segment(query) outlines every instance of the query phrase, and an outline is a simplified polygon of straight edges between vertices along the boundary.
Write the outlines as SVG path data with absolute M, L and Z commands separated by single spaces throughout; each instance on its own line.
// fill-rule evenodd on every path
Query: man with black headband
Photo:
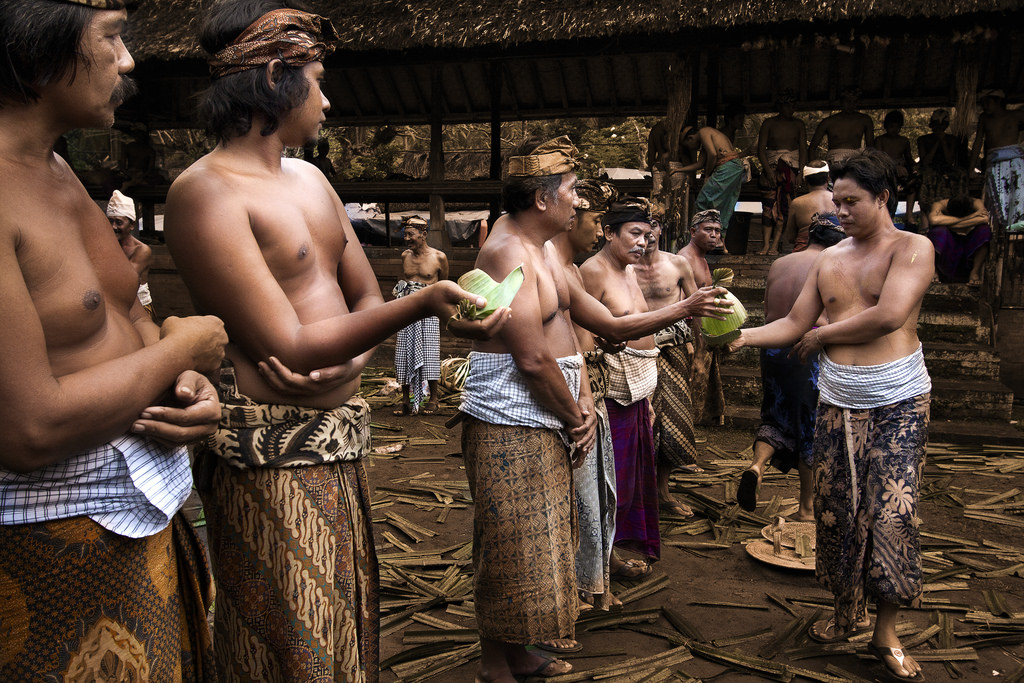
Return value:
M 0 681 L 104 680 L 215 681 L 206 609 L 212 599 L 204 549 L 180 511 L 193 486 L 185 444 L 213 433 L 220 412 L 214 388 L 202 374 L 218 368 L 227 336 L 216 318 L 170 318 L 157 328 L 137 298 L 139 276 L 126 258 L 105 217 L 53 145 L 70 129 L 111 127 L 117 106 L 133 91 L 125 76 L 134 64 L 121 39 L 127 18 L 122 1 L 21 0 L 0 3 L 0 190 L 0 309 L 0 399 L 5 421 L 0 450 L 0 588 L 3 596 L 4 637 L 0 643 Z
M 784 474 L 797 466 L 800 480 L 799 509 L 792 519 L 799 521 L 813 521 L 813 490 L 811 476 L 812 449 L 818 396 L 817 384 L 818 360 L 816 355 L 804 361 L 793 356 L 791 347 L 760 350 L 763 393 L 761 420 L 753 446 L 754 456 L 750 467 L 743 473 L 737 492 L 737 501 L 744 510 L 755 511 L 758 491 L 768 461 Z M 820 252 L 846 238 L 837 216 L 831 213 L 814 215 L 809 228 L 809 245 L 805 250 L 781 257 L 772 264 L 767 277 L 764 297 L 765 323 L 771 322 L 788 314 L 801 290 L 809 272 Z M 827 324 L 823 316 L 815 325 Z
M 378 673 L 378 579 L 363 458 L 369 441 L 369 408 L 357 394 L 362 369 L 375 345 L 425 314 L 451 317 L 460 298 L 481 301 L 446 280 L 385 304 L 376 279 L 331 185 L 315 166 L 282 154 L 316 139 L 329 104 L 321 92 L 324 59 L 336 34 L 327 19 L 289 8 L 282 2 L 227 2 L 216 3 L 204 18 L 199 41 L 211 56 L 212 83 L 202 106 L 219 145 L 178 177 L 167 196 L 166 241 L 197 309 L 221 314 L 231 339 L 219 378 L 223 416 L 218 431 L 197 452 L 197 484 L 204 501 L 218 591 L 215 615 L 217 669 L 223 681 L 376 680 Z

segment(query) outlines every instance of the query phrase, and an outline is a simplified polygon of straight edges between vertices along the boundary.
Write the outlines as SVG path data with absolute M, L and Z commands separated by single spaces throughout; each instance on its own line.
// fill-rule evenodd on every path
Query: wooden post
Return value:
M 489 64 L 491 106 L 490 127 L 490 169 L 489 176 L 491 180 L 501 180 L 501 96 L 503 85 L 503 71 L 499 62 L 493 61 Z M 489 225 L 493 226 L 500 214 L 500 198 L 491 198 L 490 205 Z
M 443 144 L 443 88 L 441 78 L 442 65 L 434 65 L 431 74 L 431 106 L 429 168 L 429 181 L 435 189 L 429 197 L 431 230 L 428 234 L 428 244 L 447 253 L 451 253 L 451 243 L 445 225 L 445 211 L 444 200 L 439 188 L 445 179 Z

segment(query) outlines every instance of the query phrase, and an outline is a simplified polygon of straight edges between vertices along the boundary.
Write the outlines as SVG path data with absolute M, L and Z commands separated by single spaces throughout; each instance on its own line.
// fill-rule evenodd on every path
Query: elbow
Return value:
M 884 316 L 879 322 L 879 328 L 883 335 L 887 335 L 897 331 L 897 330 L 901 329 L 906 321 L 905 319 L 899 320 L 892 316 Z
M 0 467 L 14 473 L 25 474 L 33 472 L 49 465 L 56 461 L 60 448 L 54 437 L 55 430 L 46 426 L 26 420 L 21 420 L 19 424 L 9 424 L 0 443 Z
M 527 356 L 516 358 L 516 364 L 521 374 L 528 380 L 538 379 L 543 376 L 544 372 L 548 365 L 550 359 L 540 354 L 531 354 Z

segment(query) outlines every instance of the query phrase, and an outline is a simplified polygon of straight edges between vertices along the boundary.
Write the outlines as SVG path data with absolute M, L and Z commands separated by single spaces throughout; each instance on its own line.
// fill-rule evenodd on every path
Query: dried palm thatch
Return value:
M 583 4 L 551 0 L 452 0 L 442 3 L 431 0 L 358 0 L 347 3 L 311 0 L 311 8 L 331 18 L 340 33 L 339 50 L 402 50 L 425 48 L 505 47 L 530 43 L 578 39 L 638 36 L 788 23 L 802 24 L 897 18 L 944 19 L 983 13 L 1020 11 L 1020 0 L 951 0 L 943 3 L 930 0 L 724 0 L 713 3 L 697 3 L 680 0 L 653 0 L 645 4 L 625 3 L 620 0 L 592 0 Z M 170 60 L 203 56 L 196 40 L 196 18 L 210 0 L 148 0 L 133 14 L 133 52 L 137 58 Z

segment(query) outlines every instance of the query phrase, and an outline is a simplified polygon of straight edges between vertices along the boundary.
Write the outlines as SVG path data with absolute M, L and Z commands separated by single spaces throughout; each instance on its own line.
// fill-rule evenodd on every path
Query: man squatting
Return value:
M 0 680 L 108 680 L 112 668 L 121 678 L 166 683 L 216 680 L 206 614 L 213 595 L 204 549 L 180 510 L 193 487 L 186 444 L 211 434 L 220 413 L 213 385 L 201 374 L 217 369 L 226 339 L 221 322 L 213 317 L 169 318 L 157 328 L 137 298 L 139 277 L 112 233 L 111 226 L 54 146 L 62 134 L 76 128 L 110 128 L 116 108 L 135 91 L 126 75 L 135 65 L 122 40 L 128 17 L 120 0 L 24 0 L 0 3 L 0 142 L 0 350 L 0 402 L 5 420 L 0 449 L 0 617 L 5 635 L 0 643 Z
M 210 56 L 212 80 L 201 109 L 219 144 L 177 178 L 169 193 L 166 211 L 166 241 L 197 309 L 222 315 L 231 340 L 220 376 L 221 419 L 217 433 L 198 450 L 196 472 L 205 510 L 218 592 L 214 626 L 217 669 L 222 681 L 378 680 L 378 577 L 363 459 L 369 442 L 369 408 L 357 394 L 360 373 L 375 345 L 418 318 L 432 314 L 449 317 L 462 297 L 484 306 L 484 301 L 445 281 L 385 304 L 374 275 L 335 192 L 315 165 L 282 156 L 284 149 L 315 141 L 330 104 L 321 92 L 325 58 L 337 37 L 328 19 L 287 7 L 280 0 L 230 0 L 214 5 L 201 22 L 200 43 Z M 506 310 L 485 323 L 493 328 L 507 318 Z
M 900 605 L 919 606 L 923 588 L 917 508 L 927 438 L 931 384 L 915 326 L 924 295 L 934 273 L 934 251 L 925 236 L 896 230 L 891 218 L 896 202 L 896 178 L 892 161 L 879 150 L 870 149 L 852 154 L 832 165 L 833 195 L 840 223 L 849 238 L 819 254 L 792 309 L 786 316 L 759 328 L 743 330 L 731 350 L 749 346 L 779 348 L 791 345 L 802 360 L 820 351 L 819 404 L 814 441 L 814 515 L 816 522 L 818 579 L 833 592 L 835 609 L 832 619 L 811 625 L 810 636 L 834 642 L 871 626 L 865 607 L 868 595 L 877 599 L 876 621 L 869 647 L 891 675 L 923 680 L 920 665 L 903 652 L 895 629 Z M 824 310 L 829 323 L 814 327 Z

